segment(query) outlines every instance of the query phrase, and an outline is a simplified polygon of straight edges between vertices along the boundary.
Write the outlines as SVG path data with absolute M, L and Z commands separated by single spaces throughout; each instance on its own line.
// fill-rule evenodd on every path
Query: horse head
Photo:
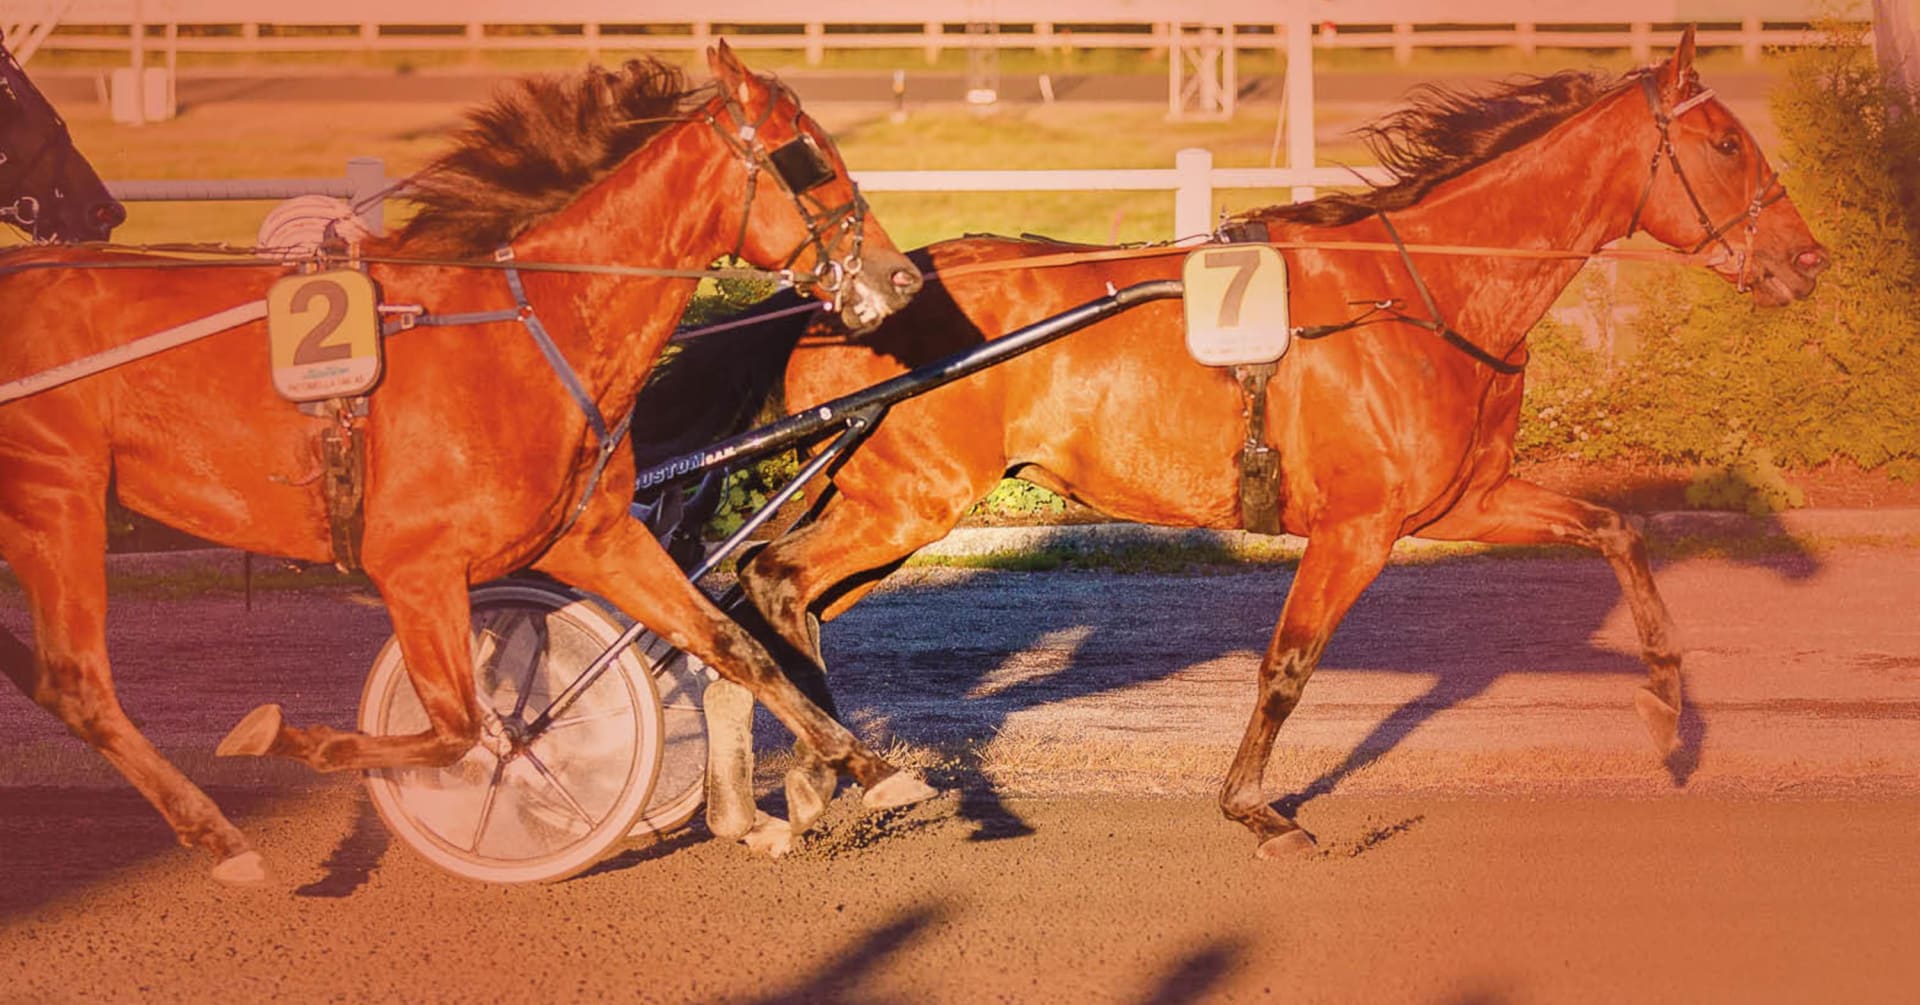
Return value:
M 794 92 L 776 80 L 755 76 L 723 41 L 707 55 L 718 89 L 706 117 L 737 152 L 746 194 L 734 244 L 736 255 L 759 266 L 786 269 L 801 261 L 813 274 L 797 278 L 802 291 L 832 305 L 850 330 L 863 333 L 906 304 L 922 285 L 921 274 L 874 220 L 828 133 L 804 113 Z
M 64 120 L 25 75 L 18 62 L 0 44 L 0 220 L 24 230 L 35 241 L 105 240 L 126 217 L 125 209 L 110 194 L 90 165 L 74 148 Z
M 1831 260 L 1801 217 L 1750 131 L 1699 80 L 1693 67 L 1694 30 L 1689 26 L 1672 58 L 1636 77 L 1658 137 L 1650 171 L 1628 230 L 1642 229 L 1665 244 L 1700 255 L 1703 264 L 1751 294 L 1761 305 L 1778 306 L 1809 295 Z

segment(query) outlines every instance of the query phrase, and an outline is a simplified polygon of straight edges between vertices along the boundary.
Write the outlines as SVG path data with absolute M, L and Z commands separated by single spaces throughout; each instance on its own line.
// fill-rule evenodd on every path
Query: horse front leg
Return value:
M 279 705 L 263 705 L 253 710 L 225 736 L 216 752 L 223 756 L 275 756 L 296 760 L 322 772 L 415 766 L 442 767 L 455 763 L 480 739 L 481 718 L 475 695 L 470 608 L 465 574 L 458 565 L 409 562 L 393 569 L 369 556 L 368 573 L 380 589 L 402 651 L 409 679 L 428 720 L 428 729 L 412 735 L 376 736 L 324 726 L 297 727 L 284 723 Z
M 1545 489 L 1524 480 L 1508 478 L 1479 496 L 1464 501 L 1440 521 L 1420 531 L 1420 537 L 1502 544 L 1574 544 L 1596 551 L 1607 560 L 1621 588 L 1636 626 L 1650 680 L 1635 693 L 1635 708 L 1661 758 L 1669 758 L 1679 749 L 1678 724 L 1683 703 L 1682 654 L 1670 614 L 1654 583 L 1643 537 L 1616 511 Z
M 767 652 L 745 630 L 724 615 L 674 563 L 645 526 L 621 513 L 618 519 L 608 519 L 568 534 L 547 552 L 535 567 L 572 585 L 603 596 L 673 646 L 706 662 L 765 706 L 824 762 L 864 787 L 863 803 L 874 810 L 909 805 L 936 794 L 919 778 L 888 763 L 802 693 Z
M 1375 516 L 1314 530 L 1290 588 L 1278 624 L 1260 666 L 1258 699 L 1219 796 L 1223 814 L 1249 828 L 1258 840 L 1256 856 L 1270 860 L 1315 848 L 1313 837 L 1274 807 L 1264 796 L 1263 778 L 1277 732 L 1296 705 L 1336 626 L 1385 564 L 1398 531 L 1398 522 Z

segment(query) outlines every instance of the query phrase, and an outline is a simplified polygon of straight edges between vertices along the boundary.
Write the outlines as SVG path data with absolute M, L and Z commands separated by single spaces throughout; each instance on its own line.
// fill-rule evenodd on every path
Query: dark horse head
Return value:
M 87 161 L 75 150 L 65 122 L 29 79 L 0 39 L 0 220 L 24 231 L 35 241 L 105 240 L 126 217 L 125 209 L 111 195 Z

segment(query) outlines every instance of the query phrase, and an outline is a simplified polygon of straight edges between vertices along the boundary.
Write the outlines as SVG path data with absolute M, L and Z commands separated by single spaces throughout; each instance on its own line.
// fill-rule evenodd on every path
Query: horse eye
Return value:
M 1741 148 L 1741 142 L 1738 134 L 1729 134 L 1714 141 L 1713 146 L 1719 152 L 1725 155 L 1732 156 L 1738 154 Z

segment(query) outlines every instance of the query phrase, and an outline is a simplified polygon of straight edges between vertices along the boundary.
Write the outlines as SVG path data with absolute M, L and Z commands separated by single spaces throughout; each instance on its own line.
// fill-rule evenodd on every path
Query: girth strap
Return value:
M 1240 470 L 1239 493 L 1242 527 L 1255 533 L 1273 535 L 1281 533 L 1280 508 L 1279 453 L 1266 442 L 1267 386 L 1277 370 L 1277 363 L 1262 363 L 1232 367 L 1245 404 L 1247 428 L 1239 459 Z
M 566 533 L 578 520 L 591 500 L 606 467 L 626 436 L 632 420 L 631 410 L 610 427 L 594 399 L 550 335 L 531 304 L 519 271 L 508 263 L 502 270 L 517 307 L 507 310 L 445 314 L 409 313 L 393 317 L 382 324 L 382 335 L 390 335 L 414 326 L 447 327 L 516 321 L 524 327 L 585 418 L 596 441 L 596 456 L 582 496 L 552 537 L 556 539 Z M 506 245 L 495 252 L 496 262 L 510 263 L 514 257 L 511 247 Z

